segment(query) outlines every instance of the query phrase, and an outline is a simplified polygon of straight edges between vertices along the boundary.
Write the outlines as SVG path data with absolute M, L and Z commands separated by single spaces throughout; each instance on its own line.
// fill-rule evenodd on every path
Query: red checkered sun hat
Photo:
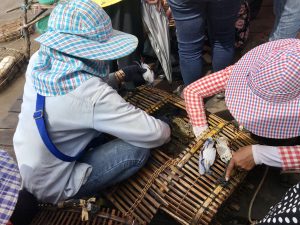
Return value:
M 236 120 L 248 130 L 255 134 L 263 137 L 279 139 L 285 139 L 300 136 L 300 40 L 296 39 L 285 39 L 266 43 L 257 47 L 250 51 L 235 64 L 231 75 L 228 81 L 225 93 L 225 99 L 227 107 Z

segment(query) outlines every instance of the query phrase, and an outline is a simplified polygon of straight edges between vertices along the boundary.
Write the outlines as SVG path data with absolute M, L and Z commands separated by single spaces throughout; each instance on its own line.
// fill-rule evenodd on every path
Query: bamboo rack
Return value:
M 245 172 L 236 173 L 226 186 L 222 186 L 218 181 L 225 174 L 226 166 L 218 157 L 211 168 L 212 174 L 201 176 L 198 171 L 199 152 L 205 140 L 209 137 L 226 136 L 230 141 L 230 148 L 235 151 L 240 147 L 254 143 L 250 136 L 244 132 L 238 130 L 230 123 L 220 118 L 213 114 L 209 114 L 208 119 L 210 131 L 198 140 L 191 138 L 181 151 L 174 157 L 167 155 L 169 144 L 160 147 L 152 151 L 152 155 L 148 163 L 141 171 L 131 178 L 118 186 L 107 196 L 118 209 L 126 215 L 130 215 L 137 219 L 138 223 L 145 224 L 149 223 L 158 210 L 162 210 L 182 224 L 209 224 L 221 206 L 246 176 Z M 125 99 L 134 105 L 144 110 L 150 114 L 154 115 L 165 107 L 169 108 L 174 107 L 185 112 L 184 102 L 178 97 L 158 89 L 142 86 L 136 92 L 129 94 Z M 171 144 L 176 145 L 180 142 L 180 138 L 173 133 L 177 131 L 172 130 Z M 188 119 L 186 113 L 182 120 L 188 124 Z
M 50 208 L 44 208 L 40 210 L 33 220 L 30 225 L 86 225 L 90 224 L 91 225 L 131 225 L 139 225 L 136 221 L 129 217 L 123 215 L 120 211 L 113 209 L 104 208 L 95 215 L 88 221 L 81 221 L 81 209 L 62 209 L 54 208 L 48 207 Z

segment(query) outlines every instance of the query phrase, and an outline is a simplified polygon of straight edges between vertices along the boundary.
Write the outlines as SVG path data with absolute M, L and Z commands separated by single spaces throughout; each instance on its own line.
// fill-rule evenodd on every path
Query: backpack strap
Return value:
M 45 96 L 40 96 L 42 95 L 37 94 L 36 107 L 36 111 L 34 112 L 33 117 L 35 120 L 40 136 L 42 139 L 45 145 L 52 154 L 59 159 L 63 161 L 70 162 L 74 161 L 80 158 L 84 151 L 79 152 L 76 156 L 70 156 L 66 155 L 56 148 L 56 147 L 51 140 L 47 131 L 47 129 L 45 123 L 44 115 L 45 101 Z

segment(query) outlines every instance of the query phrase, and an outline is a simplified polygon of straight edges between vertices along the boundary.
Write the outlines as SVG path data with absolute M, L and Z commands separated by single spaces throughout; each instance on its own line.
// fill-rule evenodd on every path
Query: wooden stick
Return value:
M 166 212 L 166 213 L 170 215 L 182 224 L 185 225 L 189 225 L 189 222 L 183 219 L 171 211 L 167 208 L 165 207 L 161 207 L 162 210 Z
M 35 16 L 27 23 L 29 23 L 33 21 L 40 16 L 45 12 L 48 10 L 44 9 L 42 10 L 40 11 L 42 12 L 40 12 Z
M 15 11 L 19 9 L 21 9 L 21 7 L 19 6 L 17 7 L 16 7 L 6 10 L 6 13 L 9 13 Z
M 26 27 L 27 21 L 27 12 L 28 0 L 24 0 L 24 10 L 23 27 L 23 32 L 25 39 L 26 48 L 25 49 L 25 56 L 28 61 L 30 57 L 30 47 L 31 45 L 30 40 L 28 27 Z
M 136 207 L 134 211 L 135 211 L 136 215 L 137 214 L 143 218 L 143 220 L 147 220 L 146 221 L 152 218 L 153 216 L 153 215 L 143 204 L 139 204 L 139 207 Z M 127 190 L 125 188 L 123 192 L 118 192 L 118 194 L 120 197 L 120 198 L 124 200 L 124 202 L 128 203 L 130 207 L 133 204 L 136 198 Z
M 36 9 L 51 9 L 55 8 L 56 4 L 50 5 L 46 5 L 38 3 L 35 3 L 31 5 L 31 8 Z

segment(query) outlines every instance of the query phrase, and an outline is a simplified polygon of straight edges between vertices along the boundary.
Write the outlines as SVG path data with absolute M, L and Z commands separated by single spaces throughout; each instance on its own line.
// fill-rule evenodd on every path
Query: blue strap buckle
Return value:
M 37 110 L 39 111 L 35 111 L 33 115 L 33 118 L 36 120 L 42 118 L 43 118 L 44 114 L 44 111 L 42 110 Z

